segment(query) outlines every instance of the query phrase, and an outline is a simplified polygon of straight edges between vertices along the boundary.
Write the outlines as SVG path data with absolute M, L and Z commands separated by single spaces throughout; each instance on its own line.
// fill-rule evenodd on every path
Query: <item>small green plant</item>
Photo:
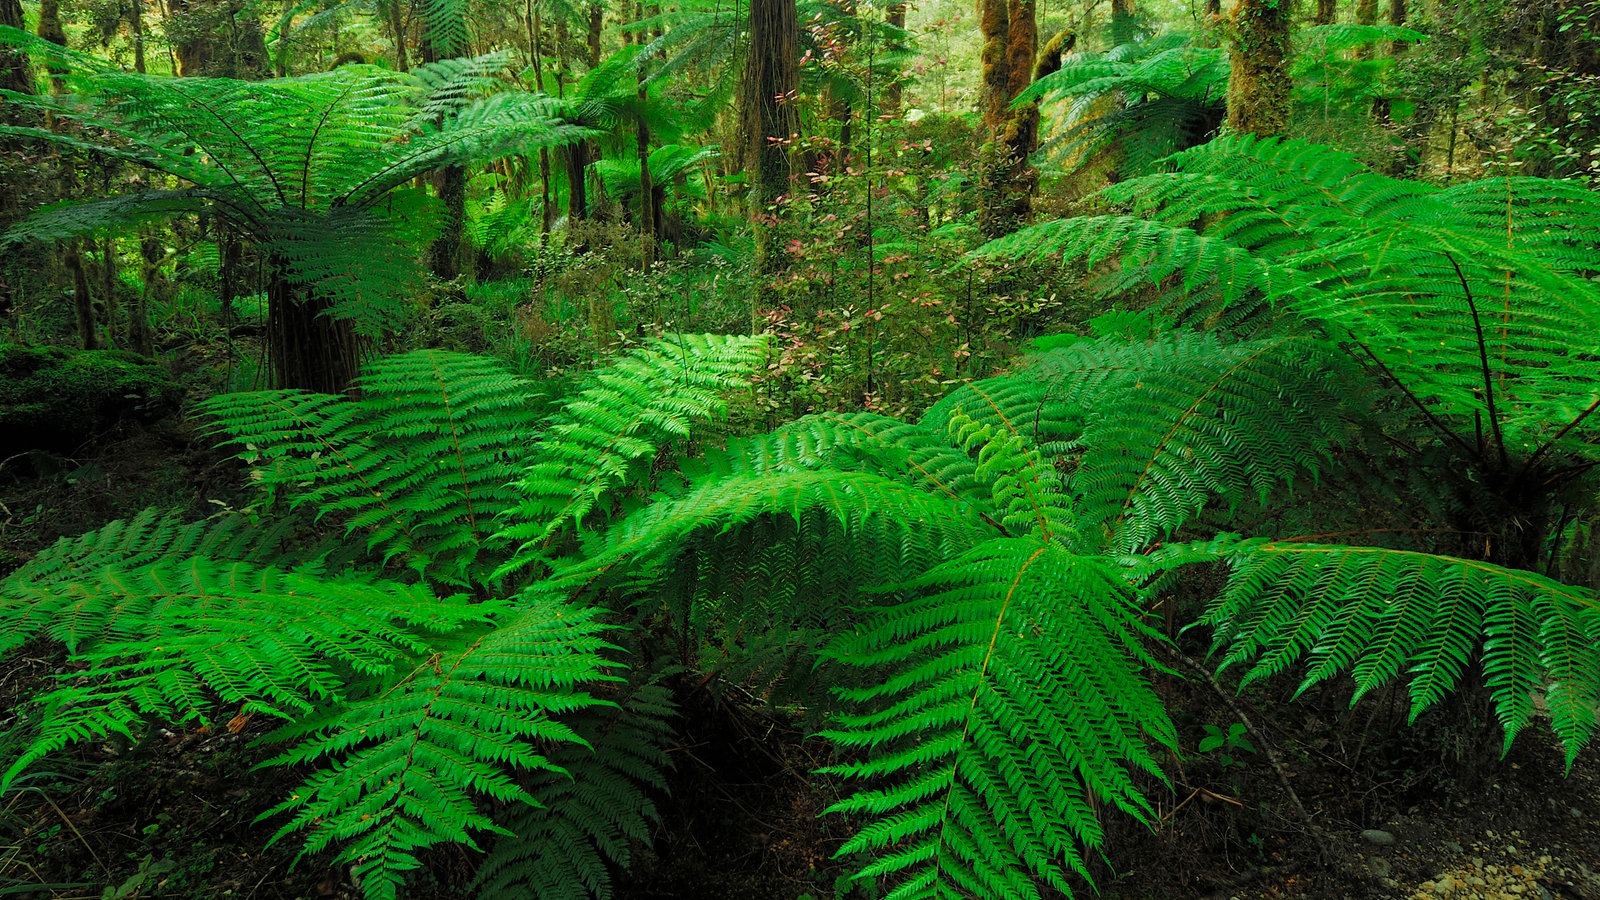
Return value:
M 1200 753 L 1205 754 L 1215 753 L 1219 762 L 1226 768 L 1241 764 L 1235 755 L 1246 753 L 1255 753 L 1256 749 L 1246 736 L 1248 729 L 1243 723 L 1234 722 L 1224 729 L 1217 725 L 1211 724 L 1202 725 L 1205 735 L 1200 741 L 1197 748 Z

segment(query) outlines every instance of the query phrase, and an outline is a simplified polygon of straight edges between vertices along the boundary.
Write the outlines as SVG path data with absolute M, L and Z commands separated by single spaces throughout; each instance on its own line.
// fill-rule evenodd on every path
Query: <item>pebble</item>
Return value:
M 1553 895 L 1540 883 L 1541 879 L 1552 878 L 1558 883 L 1575 882 L 1590 873 L 1580 864 L 1575 870 L 1561 866 L 1547 853 L 1531 850 L 1528 854 L 1520 854 L 1517 862 L 1487 863 L 1483 856 L 1473 856 L 1411 889 L 1411 900 L 1437 900 L 1441 897 L 1448 897 L 1452 900 L 1554 900 Z M 1474 851 L 1501 849 L 1474 845 Z M 1367 862 L 1376 875 L 1372 857 Z
M 1366 829 L 1361 832 L 1361 837 L 1369 843 L 1378 846 L 1390 846 L 1396 843 L 1396 837 L 1390 832 L 1377 829 Z

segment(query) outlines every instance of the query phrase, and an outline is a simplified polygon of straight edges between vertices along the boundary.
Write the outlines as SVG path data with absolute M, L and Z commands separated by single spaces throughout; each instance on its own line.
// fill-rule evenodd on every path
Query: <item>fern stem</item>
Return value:
M 1481 448 L 1475 450 L 1451 429 L 1427 407 L 1366 344 L 1355 342 L 1366 355 L 1401 392 L 1424 416 L 1434 429 L 1459 447 L 1465 455 L 1482 462 Z
M 1524 476 L 1530 473 L 1535 465 L 1563 438 L 1580 424 L 1600 407 L 1600 398 L 1597 398 L 1575 418 L 1559 429 L 1553 437 L 1538 448 L 1531 454 L 1519 474 Z
M 1444 257 L 1449 260 L 1464 293 L 1464 297 L 1472 317 L 1480 361 L 1481 373 L 1484 384 L 1486 404 L 1490 427 L 1503 469 L 1510 470 L 1510 463 L 1496 407 L 1492 375 L 1488 359 L 1486 343 L 1479 313 L 1468 282 L 1453 254 L 1446 252 Z

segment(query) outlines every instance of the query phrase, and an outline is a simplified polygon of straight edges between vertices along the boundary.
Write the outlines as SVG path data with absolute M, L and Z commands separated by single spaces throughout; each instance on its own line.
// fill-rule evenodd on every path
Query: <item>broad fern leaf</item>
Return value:
M 763 339 L 706 335 L 682 335 L 658 340 L 628 354 L 595 374 L 592 384 L 568 400 L 548 428 L 535 458 L 517 485 L 524 495 L 502 537 L 523 542 L 516 566 L 541 557 L 545 544 L 567 528 L 582 528 L 588 515 L 610 513 L 602 504 L 616 489 L 642 481 L 640 467 L 649 465 L 663 445 L 688 437 L 697 425 L 721 419 L 726 409 L 725 393 L 743 385 L 762 360 Z
M 1505 734 L 1506 748 L 1533 716 L 1539 694 L 1571 762 L 1596 729 L 1600 707 L 1600 602 L 1591 590 L 1566 585 L 1531 572 L 1475 561 L 1414 551 L 1261 540 L 1220 544 L 1233 569 L 1227 588 L 1201 621 L 1215 627 L 1218 646 L 1228 648 L 1225 664 L 1248 663 L 1245 683 L 1279 673 L 1303 658 L 1311 666 L 1302 689 L 1345 672 L 1355 679 L 1356 699 L 1389 682 L 1405 678 L 1411 698 L 1413 719 L 1456 687 L 1480 653 L 1483 674 Z
M 1104 563 L 1032 537 L 989 540 L 906 586 L 913 598 L 874 610 L 865 625 L 827 650 L 828 658 L 881 673 L 881 683 L 841 693 L 867 711 L 842 715 L 828 737 L 868 757 L 827 770 L 875 785 L 832 807 L 834 811 L 866 815 L 870 821 L 840 852 L 869 852 L 878 858 L 857 875 L 893 881 L 889 898 L 1040 898 L 1039 882 L 1066 893 L 1070 871 L 1087 878 L 1080 847 L 1098 847 L 1103 836 L 1094 805 L 1104 801 L 1144 821 L 1153 816 L 1133 773 L 1162 777 L 1149 742 L 1175 747 L 1175 732 L 1143 671 L 1155 665 L 1144 645 L 1155 637 L 1142 626 L 1120 573 Z
M 340 843 L 339 860 L 350 863 L 368 899 L 394 900 L 408 871 L 418 868 L 418 851 L 446 842 L 475 847 L 474 832 L 506 833 L 479 806 L 478 799 L 534 804 L 537 800 L 518 782 L 518 772 L 562 771 L 539 750 L 539 744 L 583 743 L 583 739 L 555 718 L 602 704 L 584 689 L 610 678 L 599 614 L 556 603 L 534 603 L 503 613 L 503 623 L 456 649 L 433 652 L 384 689 L 284 727 L 274 739 L 299 739 L 299 745 L 263 765 L 319 764 L 318 768 L 288 800 L 261 816 L 292 815 L 273 840 L 299 831 L 308 832 L 302 856 Z
M 520 500 L 510 486 L 536 427 L 532 387 L 496 362 L 480 357 L 426 349 L 384 359 L 369 366 L 357 385 L 359 399 L 294 391 L 267 391 L 216 397 L 200 407 L 256 467 L 256 480 L 270 490 L 289 494 L 290 503 L 344 516 L 348 530 L 368 532 L 368 546 L 386 558 L 400 557 L 418 571 L 456 583 L 465 583 L 482 562 L 500 517 Z
M 659 818 L 649 793 L 667 788 L 661 772 L 671 763 L 664 749 L 672 734 L 668 719 L 677 712 L 667 689 L 651 682 L 628 687 L 615 709 L 598 708 L 570 718 L 570 725 L 585 744 L 560 744 L 550 752 L 550 761 L 561 769 L 539 772 L 533 791 L 540 805 L 519 807 L 503 824 L 509 833 L 499 838 L 476 874 L 473 885 L 482 900 L 510 900 L 531 897 L 552 900 L 609 900 L 613 896 L 610 865 L 626 868 L 632 860 L 632 843 L 649 843 L 649 827 Z

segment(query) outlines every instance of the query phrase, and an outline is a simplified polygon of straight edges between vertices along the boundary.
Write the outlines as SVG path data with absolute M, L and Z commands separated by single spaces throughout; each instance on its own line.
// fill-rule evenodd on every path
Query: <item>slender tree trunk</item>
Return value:
M 887 117 L 898 117 L 903 101 L 903 87 L 901 73 L 897 73 L 889 80 L 884 92 L 882 110 Z M 887 6 L 885 14 L 887 24 L 894 29 L 905 29 L 908 3 L 904 2 L 892 2 Z M 904 49 L 904 43 L 897 36 L 892 38 L 888 49 L 892 52 L 898 52 Z
M 1230 49 L 1231 72 L 1228 84 L 1227 104 L 1229 125 L 1234 132 L 1255 134 L 1261 137 L 1281 135 L 1286 129 L 1289 117 L 1292 83 L 1290 72 L 1292 0 L 1237 0 L 1232 12 L 1233 40 Z
M 1377 24 L 1378 10 L 1378 0 L 1356 0 L 1354 21 L 1357 25 L 1370 26 Z M 1369 42 L 1361 45 L 1355 51 L 1356 58 L 1360 60 L 1370 60 L 1375 56 L 1374 44 Z
M 396 69 L 401 72 L 408 71 L 409 65 L 405 23 L 400 0 L 387 0 L 385 7 L 394 44 Z
M 1396 27 L 1402 27 L 1406 25 L 1408 13 L 1406 0 L 1390 0 L 1389 15 L 1390 24 Z M 1408 42 L 1401 40 L 1391 41 L 1391 54 L 1397 57 L 1404 54 L 1408 47 Z
M 537 0 L 527 0 L 526 11 L 529 36 L 529 55 L 534 74 L 537 90 L 545 91 L 543 64 L 543 29 L 542 10 Z M 554 221 L 554 207 L 552 203 L 550 154 L 548 148 L 542 146 L 539 151 L 539 165 L 541 189 L 541 235 L 549 235 Z
M 133 43 L 135 72 L 139 74 L 146 74 L 146 66 L 143 7 L 144 0 L 132 0 L 129 13 L 129 22 Z
M 45 40 L 63 47 L 67 45 L 66 37 L 60 18 L 60 0 L 41 0 L 39 11 L 38 36 Z M 54 94 L 65 93 L 65 71 L 52 65 L 49 69 L 51 76 L 51 89 Z
M 429 257 L 430 270 L 435 277 L 447 281 L 455 279 L 461 272 L 462 249 L 464 242 L 466 183 L 466 169 L 460 165 L 447 165 L 435 171 L 432 180 L 445 211 L 443 227 L 430 248 Z M 430 37 L 422 40 L 421 53 L 424 63 L 432 63 L 460 55 L 466 48 L 437 46 Z
M 135 301 L 129 317 L 129 342 L 132 349 L 141 355 L 150 356 L 153 352 L 153 342 L 149 319 L 149 306 L 151 295 L 163 297 L 169 292 L 167 279 L 161 268 L 163 253 L 161 241 L 152 234 L 146 234 L 140 241 L 141 276 L 142 288 Z
M 640 113 L 636 121 L 636 145 L 639 169 L 640 193 L 640 212 L 641 268 L 647 272 L 653 267 L 657 252 L 656 240 L 657 216 L 655 188 L 649 166 L 650 150 L 650 132 L 644 112 L 648 99 L 648 90 L 642 66 L 638 73 L 637 98 Z
M 81 239 L 73 239 L 68 244 L 62 260 L 72 277 L 73 284 L 75 320 L 81 347 L 86 350 L 100 349 L 101 345 L 98 332 L 91 288 L 81 249 Z
M 113 238 L 108 234 L 101 240 L 101 264 L 99 272 L 101 279 L 101 289 L 108 346 L 119 347 L 118 328 L 120 313 L 118 299 L 115 247 Z
M 798 26 L 795 0 L 749 0 L 749 45 L 745 62 L 740 100 L 740 113 L 746 169 L 752 176 L 753 196 L 758 205 L 764 205 L 784 193 L 789 181 L 788 153 L 791 141 L 799 128 L 798 112 L 790 101 L 798 88 L 798 61 L 797 56 Z
M 30 94 L 34 93 L 33 77 L 31 63 L 27 55 L 8 46 L 0 46 L 0 89 L 8 90 L 15 93 Z M 20 0 L 0 0 L 0 24 L 19 29 L 25 28 L 25 19 Z M 9 114 L 0 111 L 0 122 L 10 122 Z M 0 100 L 0 110 L 4 109 L 5 101 Z

